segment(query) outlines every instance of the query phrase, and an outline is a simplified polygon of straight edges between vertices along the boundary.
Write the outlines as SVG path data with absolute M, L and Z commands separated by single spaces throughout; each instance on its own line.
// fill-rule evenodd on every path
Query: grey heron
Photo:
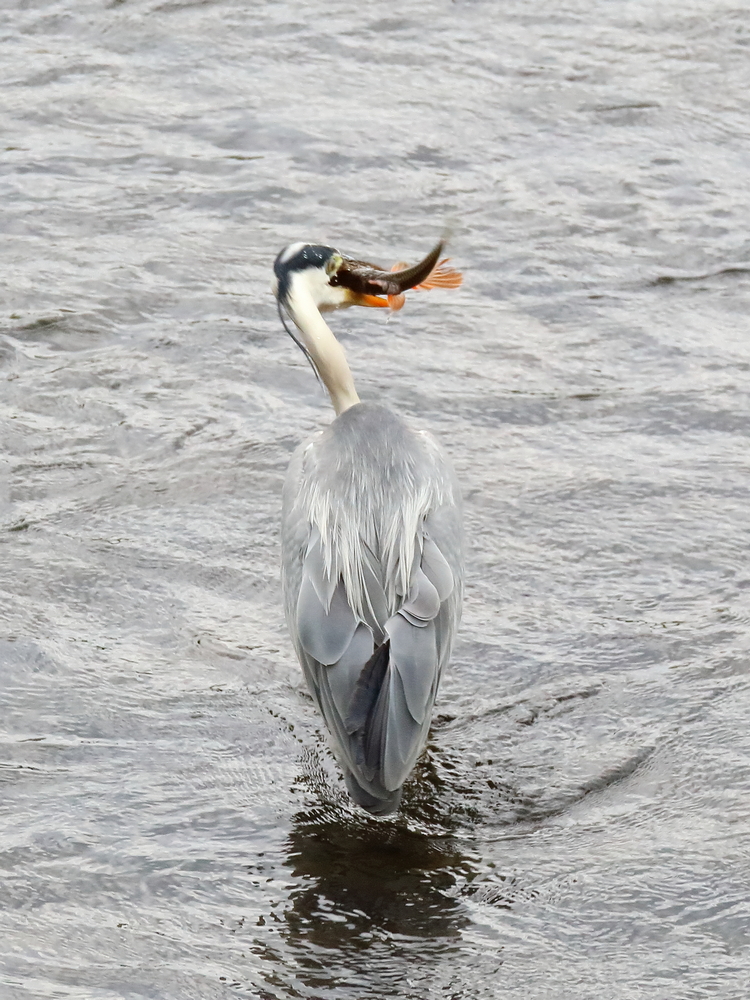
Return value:
M 398 415 L 380 404 L 360 401 L 342 348 L 321 314 L 352 305 L 401 307 L 407 288 L 456 287 L 462 277 L 440 260 L 442 241 L 418 264 L 389 272 L 345 256 L 329 246 L 294 243 L 280 252 L 274 264 L 274 289 L 282 322 L 311 364 L 330 396 L 337 418 L 295 450 L 288 470 L 282 497 L 282 580 L 287 624 L 311 694 L 326 724 L 351 798 L 371 814 L 384 815 L 397 811 L 403 786 L 426 743 L 440 677 L 446 665 L 461 612 L 463 585 L 462 525 L 460 491 L 449 462 L 430 433 L 412 428 Z

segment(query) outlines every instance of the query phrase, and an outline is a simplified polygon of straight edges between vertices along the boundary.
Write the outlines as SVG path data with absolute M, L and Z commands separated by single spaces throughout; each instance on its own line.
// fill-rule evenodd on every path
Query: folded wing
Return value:
M 449 656 L 459 605 L 460 585 L 446 555 L 451 553 L 450 539 L 441 547 L 440 534 L 446 532 L 445 519 L 427 517 L 420 528 L 408 592 L 399 599 L 397 611 L 389 614 L 381 568 L 372 552 L 363 559 L 362 571 L 366 610 L 360 618 L 350 606 L 342 578 L 333 579 L 327 571 L 318 532 L 312 527 L 303 561 L 295 615 L 298 649 L 309 684 L 335 742 L 353 798 L 370 811 L 388 813 L 397 807 L 401 789 L 426 742 L 441 671 Z

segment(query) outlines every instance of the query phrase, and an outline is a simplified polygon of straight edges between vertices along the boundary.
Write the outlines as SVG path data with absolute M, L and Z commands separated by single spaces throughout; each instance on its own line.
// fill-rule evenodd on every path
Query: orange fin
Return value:
M 450 258 L 445 258 L 437 264 L 433 270 L 423 282 L 415 287 L 421 290 L 428 290 L 434 288 L 458 288 L 462 283 L 463 277 L 462 273 L 448 266 Z
M 447 266 L 451 257 L 446 257 L 434 266 L 422 283 L 413 286 L 420 291 L 426 292 L 433 288 L 458 288 L 465 277 L 459 272 Z M 406 297 L 402 291 L 397 295 L 388 295 L 388 304 L 394 313 L 403 308 Z M 402 271 L 409 265 L 400 260 L 398 264 L 394 264 L 390 271 Z
M 435 288 L 444 288 L 448 289 L 457 288 L 462 284 L 463 277 L 462 273 L 448 266 L 450 258 L 446 258 L 439 262 L 423 282 L 413 287 L 417 290 L 429 290 Z M 388 295 L 388 303 L 392 311 L 400 310 L 405 302 L 405 294 Z M 391 271 L 396 272 L 404 269 L 410 265 L 403 262 L 398 262 L 392 266 Z
M 404 293 L 398 293 L 396 295 L 387 295 L 388 303 L 392 311 L 397 311 L 401 309 L 405 303 L 406 297 Z M 391 271 L 393 272 L 405 269 L 408 265 L 403 262 L 398 262 L 392 266 Z

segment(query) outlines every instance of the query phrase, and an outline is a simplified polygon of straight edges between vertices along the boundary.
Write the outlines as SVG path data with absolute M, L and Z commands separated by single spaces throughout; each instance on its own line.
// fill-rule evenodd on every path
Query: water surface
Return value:
M 145 998 L 572 998 L 579 1000 L 745 999 L 750 975 L 749 653 L 750 215 L 750 18 L 740 3 L 704 0 L 406 3 L 393 10 L 351 4 L 37 0 L 8 3 L 2 23 L 0 446 L 0 998 Z M 449 222 L 452 255 L 467 277 L 459 293 L 415 294 L 392 320 L 365 310 L 333 316 L 363 398 L 384 401 L 441 438 L 464 484 L 469 547 L 465 619 L 428 747 L 397 818 L 378 822 L 350 806 L 285 634 L 278 578 L 279 491 L 291 449 L 332 415 L 303 358 L 280 327 L 268 288 L 272 258 L 290 240 L 322 241 L 387 265 L 421 256 Z

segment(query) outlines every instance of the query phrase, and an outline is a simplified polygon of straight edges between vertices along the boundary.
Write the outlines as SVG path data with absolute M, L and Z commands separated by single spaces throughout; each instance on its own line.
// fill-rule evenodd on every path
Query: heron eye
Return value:
M 336 274 L 342 263 L 341 255 L 335 254 L 330 257 L 325 266 L 326 273 L 330 276 Z

